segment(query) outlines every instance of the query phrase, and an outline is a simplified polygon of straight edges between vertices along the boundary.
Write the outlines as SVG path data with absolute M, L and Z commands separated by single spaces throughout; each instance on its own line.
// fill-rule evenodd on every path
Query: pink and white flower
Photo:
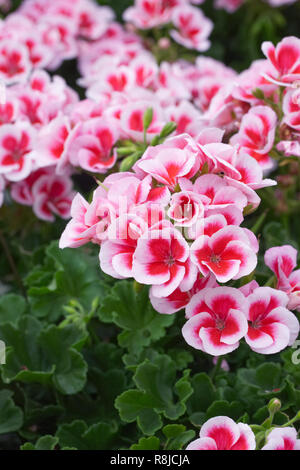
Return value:
M 162 144 L 155 147 L 149 147 L 136 166 L 138 170 L 142 170 L 144 173 L 149 174 L 158 182 L 168 186 L 170 188 L 174 188 L 179 181 L 179 178 L 186 177 L 195 174 L 199 166 L 196 156 L 197 154 L 197 148 L 190 146 L 189 141 L 180 136 L 177 138 L 170 139 L 164 144 Z
M 300 306 L 300 269 L 294 271 L 294 269 L 297 265 L 297 250 L 289 245 L 284 245 L 280 247 L 273 247 L 266 251 L 264 260 L 266 265 L 273 271 L 277 278 L 277 288 L 285 292 L 289 296 L 288 308 L 292 310 L 299 310 Z
M 188 265 L 189 259 L 189 246 L 179 231 L 169 228 L 164 228 L 161 230 L 152 230 L 147 232 L 145 236 L 138 239 L 136 250 L 133 257 L 133 276 L 140 283 L 153 285 L 152 290 L 154 296 L 159 297 L 165 297 L 169 295 L 185 280 L 186 276 L 193 276 L 192 285 L 195 280 L 197 275 L 195 271 L 191 272 Z
M 33 211 L 40 219 L 52 222 L 55 220 L 55 215 L 67 220 L 70 216 L 70 210 L 74 194 L 72 187 L 72 180 L 66 176 L 59 176 L 55 174 L 51 175 L 47 174 L 40 177 L 35 183 L 32 188 L 33 204 Z
M 293 344 L 297 337 L 299 332 L 299 323 L 295 315 L 286 308 L 288 303 L 288 296 L 284 292 L 267 287 L 259 287 L 252 292 L 247 298 L 248 303 L 247 316 L 249 326 L 247 334 L 245 338 L 249 346 L 256 352 L 263 354 L 274 354 L 284 349 L 289 345 Z
M 36 131 L 32 126 L 25 122 L 20 122 L 13 124 L 5 124 L 0 127 L 0 174 L 4 174 L 7 179 L 11 181 L 19 181 L 27 177 L 34 167 L 33 152 L 34 141 L 36 137 Z
M 251 273 L 255 268 L 257 263 L 257 259 L 256 255 L 257 247 L 253 245 L 252 240 L 249 239 L 249 235 L 241 227 L 231 226 L 227 226 L 215 232 L 211 237 L 206 235 L 200 236 L 191 246 L 191 261 L 196 264 L 201 273 L 205 276 L 211 271 L 219 282 L 227 282 L 232 279 L 238 279 Z
M 286 37 L 275 46 L 270 42 L 264 42 L 262 45 L 262 50 L 265 55 L 274 68 L 274 73 L 270 76 L 265 76 L 271 81 L 278 84 L 288 85 L 290 83 L 300 79 L 300 39 L 291 35 L 290 37 Z
M 215 4 L 216 8 L 222 8 L 226 10 L 227 12 L 232 13 L 236 11 L 244 2 L 244 0 L 215 0 Z
M 18 43 L 11 40 L 0 40 L 0 78 L 7 84 L 18 83 L 25 82 L 31 70 L 31 65 L 29 59 L 28 53 L 26 47 Z
M 192 288 L 188 290 L 184 290 L 179 287 L 167 297 L 155 297 L 151 289 L 150 290 L 150 300 L 152 304 L 156 311 L 163 314 L 172 314 L 186 307 L 189 303 L 194 294 L 203 289 L 207 287 L 214 287 L 218 286 L 214 276 L 211 274 L 206 277 L 198 276 Z
M 193 347 L 215 356 L 226 354 L 233 351 L 238 348 L 240 340 L 246 335 L 248 328 L 247 320 L 244 311 L 247 301 L 241 292 L 237 289 L 229 287 L 217 287 L 213 288 L 206 288 L 194 295 L 191 300 L 186 309 L 186 315 L 188 319 L 182 330 L 183 337 L 188 344 Z
M 193 441 L 187 446 L 186 450 L 255 450 L 256 447 L 255 436 L 249 425 L 242 423 L 235 423 L 231 418 L 224 416 L 218 416 L 210 419 L 202 425 L 200 432 L 200 438 Z
M 155 27 L 165 23 L 168 23 L 170 19 L 173 6 L 181 2 L 178 0 L 171 0 L 167 2 L 160 0 L 135 0 L 135 3 L 133 7 L 129 7 L 125 12 L 123 16 L 124 20 L 132 23 L 137 27 L 141 29 L 147 29 Z
M 300 450 L 300 439 L 297 439 L 297 432 L 295 428 L 291 427 L 286 427 L 284 428 L 278 428 L 272 429 L 272 431 L 268 434 L 267 438 L 267 442 L 262 448 L 262 450 Z
M 204 216 L 203 198 L 196 193 L 187 191 L 183 191 L 178 193 L 173 194 L 168 212 L 168 216 L 173 219 L 176 225 L 189 227 Z
M 116 155 L 112 149 L 118 138 L 118 132 L 105 120 L 101 118 L 94 118 L 84 122 L 80 123 L 74 130 L 68 144 L 68 148 L 66 150 L 66 157 L 72 165 L 80 167 L 91 172 L 104 173 L 113 166 L 116 160 Z
M 236 144 L 260 163 L 263 168 L 269 168 L 272 164 L 270 158 L 269 153 L 272 148 L 274 143 L 277 120 L 276 114 L 270 107 L 264 106 L 258 106 L 250 109 L 250 110 L 242 119 L 239 132 L 231 138 L 231 143 Z
M 174 25 L 178 30 L 172 30 L 170 34 L 175 41 L 188 48 L 195 49 L 202 52 L 210 48 L 210 42 L 208 38 L 213 28 L 213 23 L 209 19 L 205 17 L 201 10 L 198 9 L 189 5 L 183 5 L 175 8 L 172 13 L 172 21 Z

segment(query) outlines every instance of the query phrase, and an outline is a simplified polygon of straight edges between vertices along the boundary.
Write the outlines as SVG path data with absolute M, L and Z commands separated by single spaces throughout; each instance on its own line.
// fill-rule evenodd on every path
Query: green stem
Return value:
M 266 217 L 269 210 L 270 209 L 267 209 L 260 215 L 256 222 L 251 229 L 251 231 L 255 234 L 259 233 L 258 232 L 261 228 L 264 222 Z
M 212 371 L 211 376 L 211 380 L 213 381 L 218 373 L 220 371 L 223 358 L 223 356 L 219 356 L 216 364 L 213 370 Z

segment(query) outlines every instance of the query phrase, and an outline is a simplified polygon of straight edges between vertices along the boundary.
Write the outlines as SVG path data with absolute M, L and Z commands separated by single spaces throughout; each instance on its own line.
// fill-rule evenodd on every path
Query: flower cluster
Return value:
M 274 167 L 278 151 L 287 156 L 300 156 L 300 132 L 299 124 L 300 108 L 299 89 L 300 67 L 300 39 L 295 37 L 286 37 L 275 46 L 269 42 L 263 43 L 262 50 L 267 60 L 259 60 L 254 62 L 249 69 L 241 73 L 236 79 L 234 83 L 223 85 L 213 97 L 203 117 L 208 125 L 215 125 L 224 129 L 231 143 L 244 149 L 259 162 L 263 169 L 269 169 Z
M 297 156 L 299 152 L 299 91 L 294 86 L 298 78 L 299 39 L 287 38 L 275 48 L 272 44 L 263 44 L 263 50 L 269 59 L 256 62 L 249 69 L 238 76 L 234 71 L 214 59 L 199 56 L 194 63 L 182 61 L 157 63 L 147 46 L 137 34 L 127 31 L 113 20 L 111 9 L 97 6 L 88 0 L 60 0 L 56 2 L 33 0 L 26 0 L 16 13 L 10 14 L 0 26 L 0 77 L 6 88 L 1 110 L 0 154 L 1 200 L 4 188 L 10 189 L 12 198 L 20 203 L 33 205 L 32 197 L 23 195 L 32 192 L 32 180 L 39 178 L 45 168 L 60 182 L 65 181 L 65 189 L 71 188 L 71 175 L 79 169 L 97 174 L 105 173 L 117 163 L 116 144 L 125 140 L 137 143 L 144 143 L 143 115 L 150 106 L 153 111 L 153 117 L 146 136 L 147 144 L 171 121 L 176 123 L 178 136 L 184 132 L 197 139 L 200 131 L 217 127 L 225 131 L 224 140 L 239 150 L 239 170 L 247 178 L 248 200 L 254 208 L 259 202 L 253 190 L 260 187 L 261 176 L 256 182 L 258 170 L 249 159 L 249 155 L 258 161 L 262 169 L 272 168 L 274 151 Z M 149 27 L 172 21 L 175 28 L 169 34 L 185 46 L 203 50 L 209 46 L 207 38 L 212 23 L 203 17 L 197 2 L 182 0 L 167 1 L 139 1 L 125 13 L 125 17 Z M 51 79 L 44 69 L 55 70 L 64 60 L 77 57 L 81 76 L 79 83 L 86 88 L 86 99 L 80 101 L 76 93 L 58 76 Z M 58 210 L 55 202 L 50 214 L 43 219 L 53 220 L 53 214 L 68 216 L 69 210 Z M 230 184 L 238 189 L 242 180 L 236 176 Z M 63 194 L 64 201 L 71 201 L 72 190 Z M 221 143 L 219 135 L 209 143 Z M 34 26 L 37 35 L 33 38 L 31 32 Z M 33 209 L 39 217 L 41 211 Z M 273 101 L 273 107 L 266 99 Z
M 76 247 L 91 241 L 100 245 L 100 264 L 102 271 L 116 278 L 122 279 L 132 277 L 139 283 L 150 285 L 150 299 L 157 312 L 171 314 L 185 307 L 187 320 L 182 334 L 189 345 L 216 356 L 236 350 L 242 337 L 254 351 L 264 354 L 276 353 L 294 342 L 299 332 L 298 318 L 286 308 L 289 301 L 287 294 L 268 287 L 259 287 L 255 281 L 241 288 L 225 287 L 218 285 L 250 274 L 256 268 L 258 245 L 257 239 L 251 231 L 241 226 L 244 209 L 256 207 L 260 202 L 254 189 L 272 184 L 273 180 L 263 180 L 261 167 L 257 161 L 244 151 L 218 141 L 222 136 L 218 129 L 203 130 L 194 140 L 187 134 L 169 138 L 162 144 L 150 146 L 135 164 L 132 172 L 115 173 L 107 177 L 94 193 L 92 201 L 89 205 L 78 193 L 72 204 L 72 218 L 61 237 L 60 247 Z
M 188 344 L 195 348 L 216 356 L 228 353 L 239 347 L 239 342 L 244 336 L 247 343 L 253 351 L 263 354 L 272 354 L 280 351 L 289 345 L 293 344 L 299 333 L 299 323 L 295 315 L 286 308 L 288 303 L 288 296 L 284 293 L 269 287 L 260 287 L 254 280 L 241 288 L 224 287 L 206 288 L 195 294 L 186 308 L 187 321 L 183 328 L 183 335 Z
M 235 350 L 243 336 L 254 351 L 268 354 L 277 352 L 293 342 L 298 332 L 298 321 L 288 309 L 297 309 L 298 284 L 297 271 L 293 273 L 295 254 L 291 254 L 291 271 L 281 267 L 280 255 L 266 255 L 266 262 L 278 277 L 278 292 L 251 284 L 250 288 L 220 287 L 223 283 L 238 280 L 254 271 L 257 262 L 258 242 L 254 234 L 242 225 L 245 215 L 256 209 L 260 202 L 257 189 L 276 184 L 273 180 L 264 178 L 264 172 L 274 167 L 278 153 L 297 156 L 300 144 L 299 133 L 300 100 L 297 85 L 300 75 L 300 39 L 288 36 L 278 44 L 264 43 L 262 49 L 267 59 L 257 61 L 239 75 L 218 61 L 201 55 L 193 63 L 181 60 L 158 63 L 140 36 L 114 22 L 111 10 L 97 6 L 87 0 L 60 0 L 56 2 L 27 0 L 17 12 L 9 15 L 0 27 L 0 77 L 5 85 L 5 99 L 0 105 L 0 204 L 5 189 L 9 189 L 12 198 L 19 203 L 32 206 L 34 213 L 43 220 L 53 221 L 56 215 L 71 219 L 61 237 L 60 247 L 75 247 L 91 241 L 100 246 L 100 267 L 106 273 L 118 279 L 132 278 L 139 283 L 149 285 L 151 302 L 159 313 L 172 314 L 186 307 L 187 320 L 182 333 L 188 343 L 213 355 Z M 125 18 L 142 30 L 172 22 L 171 36 L 186 47 L 204 51 L 208 46 L 208 35 L 212 25 L 202 14 L 196 2 L 177 0 L 171 2 L 139 0 L 125 12 Z M 81 86 L 86 87 L 86 99 L 81 100 L 60 76 L 51 77 L 44 69 L 55 70 L 65 59 L 78 58 Z M 71 175 L 79 169 L 99 176 L 113 169 L 112 174 L 104 178 L 88 203 L 78 194 L 74 197 Z M 37 31 L 36 40 L 30 33 L 34 24 Z
M 208 49 L 210 45 L 208 38 L 213 27 L 212 21 L 205 17 L 200 9 L 189 4 L 191 3 L 198 4 L 203 3 L 203 0 L 173 0 L 169 1 L 159 0 L 136 0 L 134 6 L 127 9 L 124 14 L 124 20 L 131 23 L 136 27 L 140 29 L 148 29 L 170 23 L 176 28 L 170 31 L 171 37 L 178 43 L 186 47 L 200 51 L 204 51 Z
M 46 70 L 55 70 L 65 60 L 77 57 L 81 41 L 94 40 L 106 33 L 113 19 L 113 15 L 110 9 L 98 6 L 87 0 L 70 1 L 66 0 L 50 1 L 26 0 L 16 12 L 7 16 L 0 26 L 0 77 L 1 83 L 0 128 L 0 203 L 3 203 L 3 190 L 9 188 L 11 197 L 19 203 L 32 206 L 34 213 L 43 220 L 53 221 L 56 215 L 69 219 L 71 202 L 74 196 L 71 173 L 75 171 L 71 166 L 64 164 L 63 156 L 67 139 L 78 120 L 77 108 L 80 104 L 77 94 L 60 76 L 50 77 Z
M 256 450 L 256 441 L 254 433 L 249 425 L 242 423 L 236 423 L 230 418 L 226 416 L 218 416 L 210 419 L 202 425 L 199 438 L 193 441 L 187 446 L 186 450 Z M 287 426 L 274 428 L 268 433 L 265 444 L 260 450 L 300 450 L 300 439 L 297 439 L 297 432 L 295 428 Z

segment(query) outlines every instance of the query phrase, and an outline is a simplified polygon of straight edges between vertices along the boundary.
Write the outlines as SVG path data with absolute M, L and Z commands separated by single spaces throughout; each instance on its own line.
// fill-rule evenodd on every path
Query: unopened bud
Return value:
M 278 412 L 281 408 L 281 402 L 278 398 L 274 398 L 272 399 L 271 399 L 268 405 L 268 409 L 270 413 L 271 414 L 273 415 Z
M 173 132 L 176 130 L 177 126 L 178 125 L 174 122 L 168 122 L 163 128 L 161 132 L 160 133 L 160 138 L 164 138 L 168 136 Z
M 143 116 L 143 127 L 146 132 L 148 128 L 149 128 L 152 122 L 153 118 L 153 110 L 152 108 L 148 108 L 145 112 Z

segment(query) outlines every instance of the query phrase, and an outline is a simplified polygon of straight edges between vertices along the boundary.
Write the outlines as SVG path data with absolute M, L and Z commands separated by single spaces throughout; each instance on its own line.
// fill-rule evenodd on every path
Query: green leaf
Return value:
M 217 399 L 217 394 L 214 386 L 210 378 L 207 374 L 203 373 L 199 373 L 194 375 L 192 379 L 192 386 L 194 391 L 188 401 L 187 405 L 189 414 L 197 413 L 199 412 L 206 411 L 209 406 Z
M 176 437 L 180 434 L 186 430 L 186 428 L 184 425 L 178 424 L 169 424 L 171 425 L 166 425 L 162 430 L 163 433 L 167 439 L 170 439 Z
M 126 348 L 131 352 L 138 354 L 145 347 L 164 336 L 165 332 L 165 328 L 173 323 L 174 319 L 173 315 L 162 315 L 157 313 L 152 307 L 149 301 L 148 290 L 144 285 L 139 292 L 134 291 L 133 282 L 124 280 L 116 283 L 109 294 L 107 294 L 103 300 L 99 313 L 99 317 L 103 322 L 114 323 L 123 330 L 118 337 L 119 346 Z
M 54 449 L 58 443 L 59 439 L 57 437 L 49 435 L 45 435 L 41 437 L 40 437 L 34 445 L 31 443 L 25 443 L 25 444 L 21 446 L 21 450 L 54 450 Z
M 186 427 L 184 425 L 176 424 L 165 425 L 162 431 L 167 439 L 165 447 L 166 450 L 181 450 L 186 443 L 192 440 L 195 436 L 195 431 L 192 430 L 186 431 Z
M 24 313 L 26 309 L 26 301 L 22 296 L 11 293 L 1 296 L 0 301 L 0 324 L 3 324 L 9 322 L 13 324 L 17 324 L 18 320 Z
M 57 242 L 52 242 L 46 250 L 46 257 L 44 267 L 46 273 L 49 273 L 50 265 L 53 272 L 52 277 L 47 284 L 36 285 L 35 278 L 27 277 L 27 284 L 29 285 L 28 296 L 32 311 L 36 317 L 47 318 L 51 321 L 55 321 L 64 314 L 63 306 L 68 304 L 72 300 L 76 300 L 82 305 L 84 309 L 89 310 L 93 299 L 98 296 L 103 292 L 103 283 L 101 283 L 101 272 L 97 262 L 97 257 L 87 255 L 83 250 L 59 249 Z
M 81 354 L 71 346 L 77 342 L 82 334 L 73 324 L 63 328 L 52 325 L 43 330 L 42 324 L 36 319 L 30 316 L 24 316 L 19 322 L 18 327 L 14 326 L 10 323 L 0 326 L 0 336 L 5 342 L 8 349 L 6 360 L 6 364 L 2 366 L 2 377 L 4 382 L 19 381 L 27 383 L 38 382 L 45 385 L 52 383 L 61 393 L 68 394 L 76 393 L 83 388 L 86 380 L 87 366 Z
M 131 445 L 130 450 L 159 450 L 160 446 L 160 442 L 158 438 L 154 436 L 150 436 L 152 437 L 146 437 L 140 438 L 137 444 L 135 444 Z
M 233 420 L 237 420 L 244 412 L 244 408 L 242 404 L 236 401 L 231 403 L 228 402 L 224 400 L 218 400 L 213 403 L 207 410 L 207 411 L 206 415 L 207 419 L 217 416 L 227 416 L 233 419 Z
M 0 391 L 0 434 L 3 434 L 11 432 L 16 431 L 22 427 L 23 423 L 23 413 L 21 409 L 17 406 L 15 404 L 12 398 L 13 393 L 10 391 L 5 389 Z
M 256 383 L 262 388 L 266 390 L 272 390 L 278 387 L 280 383 L 281 373 L 281 368 L 280 364 L 273 363 L 269 362 L 261 365 L 257 368 L 256 373 Z
M 169 441 L 166 447 L 167 450 L 182 450 L 184 446 L 194 438 L 196 434 L 194 430 L 189 430 L 184 432 L 183 432 L 178 435 Z
M 83 420 L 76 420 L 71 423 L 59 426 L 56 436 L 58 437 L 60 446 L 64 448 L 68 447 L 71 448 L 75 448 L 79 450 L 105 450 L 110 449 L 117 434 L 117 428 L 115 423 L 105 423 L 99 422 L 89 427 Z
M 176 367 L 174 363 L 168 356 L 163 355 L 156 358 L 153 364 L 146 360 L 138 366 L 134 375 L 133 379 L 137 387 L 135 390 L 129 390 L 120 395 L 116 400 L 115 405 L 119 412 L 122 419 L 127 422 L 132 422 L 137 420 L 139 426 L 144 434 L 149 435 L 154 434 L 162 425 L 161 413 L 167 418 L 172 420 L 176 420 L 183 415 L 186 409 L 186 402 L 192 392 L 192 389 L 189 378 L 189 370 L 185 371 L 182 377 L 176 382 Z

